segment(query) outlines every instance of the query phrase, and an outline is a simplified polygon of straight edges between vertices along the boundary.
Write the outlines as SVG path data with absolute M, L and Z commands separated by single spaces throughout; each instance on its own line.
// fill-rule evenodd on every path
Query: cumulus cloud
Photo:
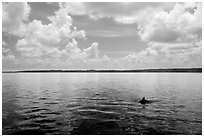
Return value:
M 74 53 L 81 49 L 78 49 L 76 40 L 73 38 L 84 38 L 86 37 L 85 32 L 84 30 L 80 30 L 78 31 L 76 27 L 72 27 L 72 17 L 65 12 L 64 13 L 64 9 L 58 9 L 60 10 L 56 11 L 54 16 L 51 16 L 47 18 L 52 22 L 48 24 L 44 24 L 39 20 L 34 20 L 31 22 L 27 23 L 24 27 L 25 28 L 23 34 L 24 34 L 24 38 L 19 40 L 18 41 L 16 45 L 17 50 L 21 52 L 21 56 L 28 57 L 57 57 L 61 56 L 62 53 L 66 52 L 70 53 Z
M 6 58 L 10 58 L 8 59 L 15 58 L 10 49 L 6 49 L 5 47 L 2 47 L 2 57 L 3 59 Z
M 92 43 L 89 48 L 83 49 L 78 48 L 78 44 L 76 38 L 86 39 L 86 34 L 84 30 L 78 30 L 73 24 L 73 20 L 71 16 L 65 11 L 66 9 L 61 6 L 59 10 L 55 12 L 55 15 L 48 17 L 51 23 L 44 24 L 39 20 L 34 20 L 30 22 L 27 20 L 30 12 L 30 6 L 25 3 L 5 3 L 3 6 L 3 13 L 4 27 L 3 25 L 4 31 L 22 37 L 18 40 L 16 45 L 16 49 L 20 54 L 20 58 L 15 58 L 10 54 L 10 50 L 6 48 L 3 48 L 3 52 L 4 56 L 3 62 L 8 62 L 8 64 L 12 64 L 17 67 L 25 67 L 25 65 L 29 67 L 34 67 L 39 66 L 47 68 L 48 67 L 54 67 L 54 65 L 61 67 L 81 67 L 87 64 L 92 65 L 97 62 L 101 62 L 109 58 L 106 56 L 99 56 L 98 43 L 96 42 Z M 12 7 L 15 9 L 22 8 L 20 13 L 16 14 L 12 13 L 15 11 L 9 9 Z M 16 15 L 15 19 L 11 20 L 12 14 Z M 4 41 L 2 46 L 6 47 L 6 43 Z M 17 21 L 16 24 L 12 24 L 13 22 Z
M 202 23 L 201 19 L 202 10 L 201 3 L 145 3 L 141 2 L 125 3 L 121 2 L 121 3 L 91 3 L 82 3 L 79 2 L 75 3 L 61 3 L 59 7 L 64 7 L 69 14 L 74 15 L 87 15 L 94 19 L 105 18 L 113 18 L 113 20 L 119 23 L 130 24 L 135 23 L 139 25 L 138 30 L 139 28 L 139 34 L 143 41 L 154 41 L 169 42 L 177 40 L 177 41 L 182 40 L 178 38 L 180 38 L 185 34 L 192 33 L 201 34 Z M 191 37 L 192 35 L 188 36 Z
M 176 3 L 172 10 L 167 11 L 161 10 L 163 11 L 155 11 L 151 12 L 142 18 L 138 22 L 139 26 L 138 29 L 138 33 L 142 41 L 147 42 L 148 48 L 138 53 L 131 54 L 123 58 L 123 60 L 136 64 L 137 67 L 182 67 L 180 66 L 187 67 L 193 67 L 197 66 L 202 67 L 202 61 L 201 59 L 202 55 L 201 53 L 202 49 L 201 47 L 202 43 L 202 12 L 201 3 Z
M 195 42 L 189 43 L 150 43 L 150 46 L 146 49 L 140 52 L 128 55 L 118 61 L 119 62 L 118 64 L 122 66 L 126 65 L 130 68 L 162 68 L 181 67 L 202 67 L 202 40 L 200 40 Z
M 119 23 L 135 23 L 136 19 L 132 17 L 137 17 L 141 12 L 147 9 L 151 9 L 154 10 L 159 9 L 163 9 L 168 10 L 174 4 L 170 3 L 154 3 L 148 2 L 150 3 L 144 2 L 127 2 L 129 3 L 123 2 L 116 2 L 118 3 L 112 2 L 107 2 L 109 3 L 101 2 L 89 2 L 83 3 L 77 2 L 73 3 L 69 2 L 70 3 L 60 3 L 59 6 L 65 8 L 68 13 L 72 15 L 87 15 L 92 19 L 96 20 L 102 18 L 112 18 Z
M 184 35 L 189 36 L 190 34 L 199 35 L 202 29 L 202 12 L 201 3 L 191 3 L 193 4 L 185 3 L 179 4 L 177 3 L 171 11 L 167 12 L 163 11 L 159 12 L 155 12 L 146 16 L 143 20 L 138 23 L 140 23 L 139 30 L 139 35 L 141 36 L 141 40 L 146 41 L 167 42 L 180 41 L 185 40 Z M 188 11 L 190 10 L 191 12 Z
M 138 53 L 131 54 L 127 56 L 126 56 L 120 60 L 120 63 L 123 64 L 123 62 L 127 64 L 126 65 L 131 67 L 132 68 L 145 68 L 143 67 L 150 68 L 155 67 L 155 63 L 157 63 L 153 61 L 157 58 L 159 57 L 157 57 L 158 55 L 157 51 L 151 48 L 147 48 L 147 49 L 142 51 Z
M 85 52 L 89 59 L 90 58 L 97 58 L 99 54 L 98 45 L 97 41 L 96 43 L 95 41 L 93 44 L 92 42 L 92 45 L 83 51 L 85 51 Z
M 54 47 L 36 46 L 37 45 L 28 47 L 27 44 L 24 45 L 25 47 L 17 49 L 23 54 L 21 54 L 22 58 L 16 58 L 8 60 L 8 57 L 4 58 L 3 62 L 7 61 L 11 63 L 19 69 L 24 67 L 32 69 L 87 69 L 96 68 L 101 69 L 99 68 L 104 68 L 110 63 L 110 59 L 106 55 L 102 56 L 99 55 L 98 45 L 99 44 L 95 42 L 91 44 L 91 46 L 86 49 L 80 50 L 77 45 L 77 41 L 73 38 L 65 47 L 63 50 L 58 49 L 60 48 Z M 23 42 L 19 45 L 23 46 Z M 9 68 L 8 64 L 4 67 L 8 66 Z
M 8 44 L 4 41 L 2 42 L 3 66 L 5 66 L 5 61 L 7 62 L 7 66 L 15 66 L 18 68 L 24 68 L 27 66 L 31 68 L 37 67 L 46 68 L 76 68 L 80 69 L 87 68 L 96 68 L 101 69 L 105 67 L 114 69 L 127 68 L 133 69 L 138 68 L 178 67 L 186 67 L 202 66 L 202 15 L 202 3 L 59 3 L 59 10 L 55 12 L 55 15 L 48 17 L 49 23 L 44 25 L 40 20 L 35 20 L 29 21 L 28 19 L 31 9 L 29 5 L 25 3 L 3 3 L 2 17 L 2 22 L 3 32 L 11 34 L 20 37 L 16 45 L 16 49 L 19 53 L 21 57 L 15 58 L 10 49 L 6 48 Z M 135 28 L 132 29 L 138 29 L 138 34 L 142 41 L 147 42 L 147 48 L 139 52 L 131 54 L 119 59 L 114 60 L 105 55 L 101 55 L 99 51 L 99 44 L 95 42 L 85 49 L 79 49 L 77 40 L 78 38 L 86 40 L 86 32 L 83 30 L 78 30 L 73 24 L 73 20 L 72 15 L 85 15 L 92 19 L 97 20 L 101 18 L 112 18 L 116 23 L 127 24 L 135 24 Z M 103 31 L 100 33 L 107 33 L 113 37 L 116 35 L 110 31 Z
M 33 57 L 44 55 L 44 53 L 50 53 L 51 51 L 54 52 L 53 47 L 62 49 L 65 48 L 66 44 L 70 42 L 73 38 L 85 38 L 86 36 L 85 31 L 83 30 L 77 30 L 77 28 L 72 26 L 72 17 L 65 12 L 63 11 L 66 10 L 62 8 L 55 12 L 55 15 L 53 16 L 48 17 L 51 23 L 47 24 L 41 24 L 43 23 L 39 20 L 34 20 L 30 22 L 28 20 L 31 8 L 30 7 L 27 3 L 3 3 L 3 22 L 3 32 L 9 33 L 23 38 L 19 39 L 16 45 L 16 49 L 20 52 L 23 57 L 25 55 L 27 58 L 28 56 Z
M 21 35 L 19 31 L 21 30 L 25 22 L 29 20 L 28 19 L 30 12 L 30 6 L 26 3 L 13 2 L 11 3 L 2 3 L 2 28 L 3 32 L 6 32 L 17 35 Z

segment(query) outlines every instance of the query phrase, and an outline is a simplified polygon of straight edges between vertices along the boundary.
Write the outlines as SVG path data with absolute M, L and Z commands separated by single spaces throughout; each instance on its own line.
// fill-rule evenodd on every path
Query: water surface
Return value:
M 116 134 L 178 134 L 202 134 L 202 73 L 3 73 L 2 82 L 3 80 L 2 97 L 2 130 L 3 134 Z M 150 104 L 142 105 L 137 102 L 144 96 L 153 102 Z

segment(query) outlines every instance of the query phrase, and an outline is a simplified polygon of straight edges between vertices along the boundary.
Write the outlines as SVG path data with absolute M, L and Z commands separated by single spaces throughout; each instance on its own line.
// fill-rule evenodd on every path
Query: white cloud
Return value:
M 28 17 L 30 13 L 30 6 L 26 3 L 22 3 L 16 2 L 18 3 L 12 2 L 8 3 L 2 3 L 2 28 L 3 32 L 6 32 L 17 35 L 22 35 L 19 32 L 22 28 L 25 22 L 28 21 Z
M 16 50 L 20 53 L 21 57 L 15 59 L 10 50 L 5 48 L 7 43 L 3 42 L 3 67 L 6 61 L 8 66 L 12 64 L 17 67 L 22 68 L 30 67 L 31 68 L 39 67 L 44 68 L 88 68 L 119 68 L 131 68 L 129 69 L 144 68 L 171 67 L 176 67 L 185 66 L 189 67 L 194 66 L 202 66 L 202 37 L 202 10 L 201 3 L 162 3 L 107 3 L 60 3 L 60 9 L 56 11 L 54 16 L 47 17 L 51 22 L 48 24 L 44 24 L 39 20 L 28 21 L 28 17 L 30 13 L 30 6 L 25 3 L 3 3 L 2 19 L 3 31 L 15 35 L 22 37 L 16 44 Z M 131 24 L 136 23 L 135 27 L 139 26 L 139 31 L 138 33 L 142 41 L 147 42 L 148 48 L 140 52 L 128 55 L 123 58 L 114 60 L 110 59 L 108 56 L 100 54 L 97 42 L 92 43 L 87 49 L 81 49 L 78 47 L 77 38 L 86 39 L 86 34 L 84 30 L 79 30 L 73 26 L 73 19 L 70 15 L 86 15 L 93 19 L 108 18 L 112 18 L 115 22 L 125 24 Z M 108 34 L 112 37 L 119 36 L 110 31 L 101 31 L 99 35 Z
M 143 67 L 150 68 L 155 67 L 156 62 L 154 62 L 156 59 L 158 55 L 157 51 L 151 48 L 147 48 L 147 49 L 140 52 L 139 53 L 131 54 L 122 58 L 120 62 L 121 62 L 122 65 L 124 61 L 125 64 L 126 62 L 126 65 L 136 68 L 145 68 Z
M 56 11 L 54 16 L 48 17 L 48 18 L 51 22 L 51 23 L 44 25 L 41 21 L 37 20 L 33 20 L 33 21 L 26 24 L 25 25 L 23 30 L 24 38 L 19 40 L 18 41 L 16 45 L 17 50 L 21 52 L 21 56 L 28 57 L 60 57 L 62 53 L 66 52 L 73 53 L 71 52 L 75 53 L 78 50 L 77 43 L 74 38 L 85 38 L 86 36 L 85 31 L 83 30 L 79 30 L 78 32 L 77 28 L 72 26 L 72 17 L 65 12 L 64 13 L 64 9 L 58 9 L 60 10 Z
M 140 29 L 138 33 L 141 38 L 141 40 L 147 42 L 148 48 L 145 50 L 138 53 L 128 55 L 123 59 L 131 63 L 135 63 L 135 67 L 189 67 L 202 66 L 202 62 L 201 57 L 202 57 L 201 50 L 202 52 L 201 46 L 202 40 L 201 36 L 202 28 L 202 12 L 201 3 L 177 3 L 172 10 L 166 11 L 154 11 L 148 14 L 141 19 L 138 23 L 140 24 L 138 29 Z
M 134 23 L 138 25 L 139 33 L 138 33 L 143 41 L 153 41 L 168 42 L 188 40 L 187 36 L 188 37 L 196 37 L 193 35 L 201 35 L 202 23 L 202 10 L 201 3 L 145 3 L 141 2 L 125 3 L 118 3 L 120 2 L 114 3 L 79 3 L 81 2 L 73 3 L 60 3 L 60 7 L 63 7 L 68 14 L 75 15 L 87 15 L 91 18 L 96 20 L 102 18 L 111 18 L 115 21 L 119 23 L 126 24 L 132 24 Z
M 20 52 L 21 56 L 30 57 L 37 57 L 44 56 L 47 54 L 55 53 L 59 53 L 59 51 L 64 49 L 67 44 L 68 43 L 74 38 L 85 38 L 86 36 L 85 31 L 83 30 L 77 30 L 77 28 L 73 26 L 72 25 L 72 17 L 66 13 L 64 8 L 61 8 L 57 11 L 56 11 L 54 16 L 48 17 L 48 19 L 52 22 L 50 23 L 45 25 L 39 20 L 34 20 L 31 22 L 27 21 L 31 10 L 30 6 L 26 3 L 16 3 L 10 2 L 12 3 L 3 3 L 2 20 L 3 24 L 3 32 L 9 33 L 23 38 L 19 39 L 16 45 L 16 49 Z
M 27 65 L 29 67 L 35 67 L 40 65 L 42 67 L 53 67 L 56 65 L 63 67 L 71 65 L 73 67 L 81 67 L 87 63 L 92 65 L 96 62 L 100 62 L 109 60 L 107 56 L 99 57 L 98 43 L 96 42 L 92 43 L 90 47 L 82 50 L 78 48 L 76 38 L 86 39 L 86 34 L 84 30 L 77 30 L 77 28 L 72 25 L 73 20 L 71 16 L 67 13 L 62 6 L 58 11 L 56 11 L 54 16 L 47 17 L 51 22 L 48 24 L 44 24 L 39 20 L 34 20 L 31 22 L 22 22 L 28 18 L 28 16 L 19 18 L 17 18 L 19 21 L 18 27 L 21 26 L 20 30 L 12 29 L 12 35 L 17 33 L 16 32 L 20 33 L 23 38 L 18 40 L 16 45 L 16 49 L 20 54 L 20 58 L 12 58 L 12 60 L 8 61 L 10 57 L 10 50 L 3 49 L 3 54 L 8 55 L 4 57 L 4 62 L 6 61 L 11 62 L 7 64 L 13 64 L 19 67 L 19 65 L 22 67 Z M 12 5 L 16 10 L 15 6 L 19 7 L 19 3 L 18 5 Z M 20 5 L 25 5 L 30 6 L 24 3 Z M 11 20 L 7 20 L 7 24 Z M 11 29 L 8 25 L 8 30 Z M 9 4 L 3 6 L 10 6 Z M 7 28 L 3 26 L 6 30 Z M 19 62 L 24 62 L 23 64 Z M 21 18 L 21 23 L 20 21 Z
M 6 58 L 10 58 L 8 59 L 15 58 L 10 49 L 6 49 L 5 47 L 2 47 L 2 57 L 3 59 Z
M 79 2 L 74 2 L 76 3 L 72 2 L 67 2 L 69 3 L 59 3 L 60 8 L 61 8 L 65 9 L 67 13 L 74 15 L 83 15 L 87 14 L 88 10 L 92 10 L 91 9 L 87 9 L 87 8 L 83 3 Z
M 180 67 L 202 67 L 202 40 L 201 40 L 190 43 L 150 43 L 150 46 L 146 49 L 138 53 L 132 54 L 126 56 L 120 60 L 119 61 L 119 65 L 122 66 L 126 66 L 130 68 L 161 68 Z
M 47 18 L 54 24 L 52 25 L 54 25 L 60 28 L 63 26 L 65 26 L 69 28 L 70 28 L 71 25 L 72 27 L 72 17 L 68 15 L 66 11 L 64 10 L 66 9 L 61 9 L 55 12 L 55 16 L 51 16 Z
M 107 38 L 122 37 L 127 36 L 125 37 L 129 36 L 133 36 L 137 35 L 137 31 L 130 29 L 124 29 L 120 28 L 120 29 L 107 30 L 103 29 L 95 30 L 90 30 L 86 33 L 90 36 L 95 36 Z
M 173 3 L 158 3 L 152 2 L 154 3 L 140 2 L 134 2 L 130 3 L 120 2 L 114 3 L 116 2 L 107 2 L 109 3 L 101 2 L 87 2 L 83 3 L 79 2 L 71 3 L 73 2 L 69 2 L 67 3 L 60 3 L 59 5 L 65 9 L 66 9 L 67 13 L 71 14 L 72 15 L 88 15 L 91 19 L 96 20 L 102 18 L 112 18 L 119 23 L 134 23 L 137 21 L 136 17 L 140 16 L 141 12 L 151 9 L 153 12 L 153 10 L 162 9 L 167 10 L 172 7 Z
M 109 64 L 111 60 L 110 59 L 107 55 L 104 55 L 102 58 L 102 62 L 109 62 Z
M 65 47 L 63 50 L 58 49 L 60 48 L 54 47 L 46 47 L 39 45 L 38 47 L 37 45 L 28 47 L 26 43 L 22 43 L 25 42 L 22 40 L 20 44 L 21 46 L 25 45 L 25 47 L 17 49 L 21 52 L 22 57 L 20 58 L 16 58 L 11 60 L 7 60 L 9 59 L 5 57 L 3 62 L 6 61 L 11 62 L 18 66 L 24 67 L 32 69 L 84 69 L 98 69 L 103 68 L 105 69 L 108 65 L 109 67 L 110 59 L 107 55 L 100 56 L 99 53 L 98 47 L 98 43 L 95 42 L 91 44 L 91 46 L 86 49 L 82 50 L 78 48 L 76 39 L 72 39 Z
M 77 45 L 77 41 L 74 39 L 73 38 L 71 43 L 70 41 L 68 45 L 67 43 L 67 45 L 61 52 L 61 59 L 62 57 L 64 61 L 65 60 L 68 58 L 73 59 L 79 59 L 83 60 L 87 57 L 86 56 L 81 49 L 79 49 Z
M 187 35 L 188 36 L 190 34 L 195 35 L 199 35 L 199 34 L 202 29 L 202 20 L 201 16 L 202 12 L 201 3 L 193 3 L 191 4 L 187 3 L 182 3 L 178 4 L 178 2 L 171 11 L 167 12 L 166 11 L 154 12 L 148 15 L 142 20 L 138 23 L 140 23 L 139 30 L 139 34 L 141 38 L 141 40 L 145 41 L 166 42 L 174 42 L 183 40 L 186 38 L 183 36 Z M 190 9 L 193 12 L 189 12 Z
M 86 39 L 86 34 L 85 30 L 77 30 L 75 26 L 74 29 L 71 34 L 71 37 L 75 37 L 82 38 Z
M 92 43 L 92 45 L 86 49 L 84 49 L 84 51 L 86 54 L 88 58 L 97 58 L 99 55 L 98 44 L 99 43 L 96 42 Z

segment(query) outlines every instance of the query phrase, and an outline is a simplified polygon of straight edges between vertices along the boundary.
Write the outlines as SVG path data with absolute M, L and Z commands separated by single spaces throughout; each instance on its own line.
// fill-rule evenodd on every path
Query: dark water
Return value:
M 107 134 L 178 134 L 202 134 L 202 73 L 99 73 L 23 73 L 15 73 L 5 74 L 4 72 L 2 79 L 3 79 L 2 102 L 2 130 L 3 134 Z M 150 104 L 142 105 L 137 102 L 144 96 L 153 102 Z

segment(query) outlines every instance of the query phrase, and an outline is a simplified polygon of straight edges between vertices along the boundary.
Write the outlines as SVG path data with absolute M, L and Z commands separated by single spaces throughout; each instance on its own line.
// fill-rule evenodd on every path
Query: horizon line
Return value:
M 202 72 L 202 67 L 197 68 L 197 67 L 195 68 L 150 68 L 146 69 L 148 68 L 132 69 L 33 69 L 17 70 L 2 70 L 2 73 L 13 72 Z

